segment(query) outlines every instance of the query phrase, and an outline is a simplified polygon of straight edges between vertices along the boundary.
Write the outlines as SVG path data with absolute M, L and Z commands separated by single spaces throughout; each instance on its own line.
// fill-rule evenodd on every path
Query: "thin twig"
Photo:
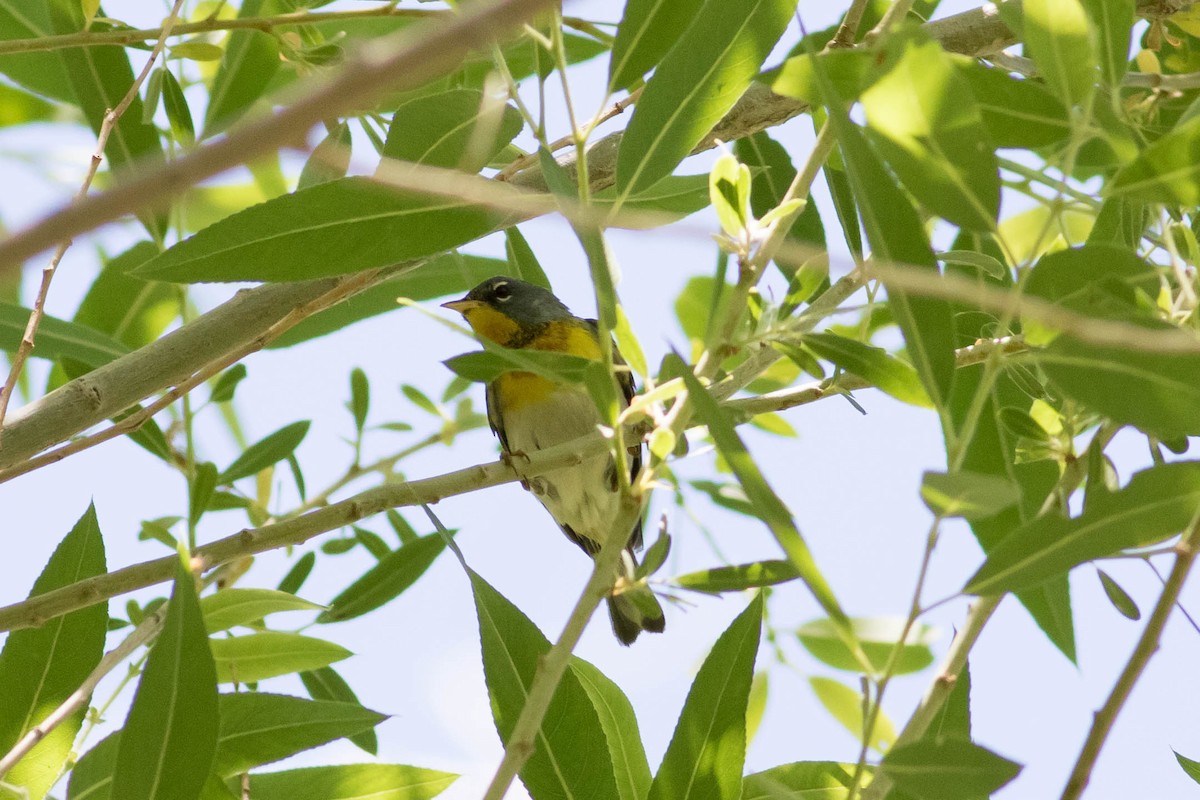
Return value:
M 95 176 L 102 161 L 107 142 L 112 131 L 135 97 L 164 47 L 171 30 L 177 19 L 183 0 L 176 0 L 162 27 L 160 36 L 146 63 L 116 107 L 107 110 L 98 133 L 96 148 L 91 157 L 86 175 L 72 202 L 77 203 L 87 196 Z M 12 360 L 8 376 L 0 394 L 0 436 L 3 432 L 3 424 L 11 398 L 26 361 L 35 344 L 35 337 L 43 315 L 50 285 L 59 264 L 72 243 L 72 239 L 67 238 L 60 242 L 48 265 L 43 269 L 41 281 L 22 339 Z

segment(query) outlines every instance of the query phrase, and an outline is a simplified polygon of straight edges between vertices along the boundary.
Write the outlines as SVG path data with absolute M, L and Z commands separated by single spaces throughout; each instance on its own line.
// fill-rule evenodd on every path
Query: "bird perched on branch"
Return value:
M 597 321 L 575 317 L 555 295 L 543 288 L 511 277 L 496 276 L 476 286 L 465 297 L 442 305 L 461 314 L 476 334 L 504 347 L 558 352 L 594 360 L 603 359 Z M 531 372 L 504 372 L 486 387 L 487 417 L 505 452 L 511 456 L 524 455 L 578 438 L 594 430 L 603 421 L 584 386 L 558 383 Z M 594 558 L 613 528 L 621 508 L 614 458 L 606 453 L 525 481 L 525 485 L 550 513 L 569 539 Z M 633 582 L 634 553 L 642 547 L 642 523 L 640 517 L 630 531 L 619 531 L 626 551 L 616 589 L 607 601 L 614 634 L 623 645 L 630 645 L 642 631 L 663 632 L 665 623 L 662 607 L 647 586 Z M 624 407 L 635 391 L 628 370 L 617 373 Z M 641 445 L 629 449 L 630 478 L 636 480 L 641 467 Z M 613 344 L 614 363 L 623 364 Z

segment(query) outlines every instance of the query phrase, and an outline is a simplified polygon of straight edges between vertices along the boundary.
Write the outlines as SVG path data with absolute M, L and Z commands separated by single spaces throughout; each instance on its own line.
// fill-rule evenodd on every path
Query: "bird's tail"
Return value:
M 609 613 L 614 633 L 622 645 L 629 646 L 634 642 L 642 631 L 661 633 L 665 627 L 665 615 L 658 600 L 648 586 L 642 584 L 613 595 L 607 599 Z

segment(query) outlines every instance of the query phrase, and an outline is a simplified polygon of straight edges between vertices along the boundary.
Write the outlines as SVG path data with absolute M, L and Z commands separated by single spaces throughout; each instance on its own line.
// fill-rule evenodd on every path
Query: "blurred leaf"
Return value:
M 366 373 L 360 367 L 355 367 L 350 374 L 350 383 L 351 395 L 350 406 L 356 430 L 360 436 L 362 433 L 369 410 L 370 401 L 369 384 Z
M 395 598 L 419 579 L 443 550 L 446 542 L 440 534 L 430 534 L 391 552 L 339 594 L 329 604 L 329 608 L 320 614 L 317 621 L 321 623 L 339 622 L 354 618 L 380 607 Z
M 151 648 L 117 747 L 112 786 L 118 787 L 123 797 L 197 797 L 205 782 L 216 751 L 219 720 L 217 686 L 214 663 L 195 590 L 195 578 L 180 559 L 176 567 L 175 583 L 162 631 Z
M 8 632 L 0 660 L 0 749 L 6 753 L 32 728 L 38 725 L 74 692 L 99 663 L 103 654 L 108 618 L 107 607 L 102 602 L 50 619 L 41 626 Z M 94 507 L 90 507 L 58 545 L 30 591 L 30 598 L 106 573 L 105 550 Z M 34 800 L 44 797 L 66 763 L 86 712 L 82 707 L 55 727 L 4 776 L 9 785 L 22 787 Z
M 162 98 L 172 135 L 176 141 L 186 147 L 191 146 L 195 141 L 195 130 L 191 115 L 183 91 L 173 73 L 168 69 L 163 68 L 162 73 Z
M 310 551 L 303 554 L 283 578 L 278 587 L 279 591 L 295 594 L 300 589 L 310 573 L 315 563 L 316 558 L 315 553 Z
M 340 674 L 331 667 L 323 667 L 316 670 L 301 672 L 299 676 L 310 696 L 315 700 L 328 700 L 358 705 L 359 701 L 356 695 Z M 373 755 L 377 755 L 378 745 L 378 738 L 373 728 L 367 728 L 346 738 L 363 750 Z
M 1110 88 L 1118 88 L 1128 67 L 1131 33 L 1135 18 L 1134 0 L 1082 0 L 1082 6 L 1090 21 L 1094 48 L 1103 78 Z
M 1152 467 L 1135 474 L 1126 487 L 1109 495 L 1096 498 L 1081 516 L 1071 519 L 1050 515 L 1037 518 L 1019 527 L 991 550 L 985 563 L 968 582 L 963 591 L 972 594 L 993 594 L 1037 585 L 1082 563 L 1115 554 L 1126 548 L 1149 546 L 1169 539 L 1191 524 L 1200 504 L 1200 462 L 1179 462 Z
M 847 371 L 857 375 L 898 400 L 920 407 L 931 408 L 932 403 L 919 378 L 912 366 L 890 355 L 884 350 L 855 340 L 829 333 L 807 334 L 803 339 L 803 343 L 818 356 L 827 360 Z
M 299 190 L 345 177 L 349 168 L 352 152 L 352 138 L 349 125 L 344 121 L 339 123 L 314 147 L 299 176 L 296 189 Z
M 273 762 L 337 739 L 370 729 L 387 718 L 356 703 L 309 700 L 290 696 L 257 692 L 225 694 L 220 696 L 220 730 L 216 755 L 212 769 L 220 777 L 229 778 L 261 765 Z
M 250 795 L 256 800 L 362 800 L 365 796 L 375 800 L 426 800 L 439 794 L 457 779 L 457 775 L 409 766 L 371 763 L 346 765 L 309 767 L 272 773 L 253 773 L 250 778 Z
M 629 88 L 660 62 L 691 23 L 702 5 L 702 0 L 631 0 L 625 4 L 624 13 L 613 43 L 609 67 L 609 93 Z
M 716 798 L 720 800 L 739 800 L 746 743 L 746 712 L 761 632 L 764 601 L 760 592 L 717 640 L 694 679 L 670 742 L 649 791 L 648 800 L 690 800 L 694 798 Z
M 235 392 L 238 385 L 247 375 L 247 369 L 244 363 L 237 363 L 219 375 L 214 383 L 210 393 L 210 402 L 220 403 L 232 401 Z
M 795 7 L 795 0 L 707 0 L 657 68 L 639 100 L 620 145 L 617 164 L 617 187 L 622 196 L 635 194 L 669 175 L 742 95 L 790 21 Z
M 852 780 L 853 766 L 840 764 L 836 762 L 793 762 L 748 775 L 743 780 L 742 800 L 843 800 Z
M 614 743 L 608 740 L 599 715 L 575 670 L 567 670 L 544 717 L 548 721 L 537 734 L 532 754 L 520 771 L 520 778 L 532 797 L 621 797 L 612 761 L 611 748 Z M 523 613 L 474 572 L 469 572 L 479 622 L 484 671 L 494 719 L 502 742 L 508 742 L 525 702 L 540 661 L 550 648 L 550 643 Z M 623 786 L 641 777 L 625 776 L 620 782 Z M 592 674 L 585 669 L 584 679 Z
M 834 49 L 810 54 L 802 53 L 788 58 L 779 67 L 769 71 L 763 76 L 775 93 L 805 101 L 817 106 L 825 104 L 827 99 L 821 89 L 821 80 L 818 76 L 818 68 L 836 91 L 836 96 L 845 99 L 856 99 L 880 77 L 881 57 L 867 49 Z
M 324 640 L 293 633 L 274 631 L 263 631 L 230 638 L 214 638 L 210 642 L 216 667 L 217 680 L 221 683 L 252 683 L 271 677 L 320 668 L 349 657 L 352 653 L 339 645 Z
M 239 118 L 264 93 L 280 66 L 279 47 L 274 34 L 247 28 L 231 32 L 225 46 L 222 61 L 213 80 L 207 108 L 203 137 L 207 138 L 221 131 Z M 238 11 L 239 18 L 251 18 L 263 15 L 265 5 L 269 7 L 267 0 L 243 0 Z
M 189 521 L 193 527 L 207 509 L 217 482 L 217 467 L 210 462 L 203 462 L 196 466 L 195 474 L 191 482 L 189 501 Z
M 899 46 L 904 47 L 895 66 L 863 94 L 862 101 L 867 117 L 871 138 L 908 189 L 927 208 L 956 225 L 975 230 L 990 230 L 996 223 L 1000 199 L 998 167 L 969 84 L 959 75 L 939 44 L 925 37 L 911 36 Z
M 69 358 L 91 367 L 101 366 L 129 352 L 125 345 L 92 328 L 44 315 L 39 325 L 36 342 L 37 346 L 31 352 L 32 356 L 53 360 Z M 14 353 L 18 348 L 30 315 L 30 309 L 13 304 L 0 302 L 0 349 Z
M 641 211 L 657 213 L 664 222 L 680 219 L 709 206 L 708 179 L 706 175 L 669 175 L 648 188 L 624 198 L 620 209 L 630 212 Z M 604 208 L 610 208 L 615 205 L 618 193 L 614 185 L 593 193 L 592 199 L 595 205 Z M 622 220 L 620 226 L 638 229 L 653 227 L 649 222 L 642 224 L 638 219 Z
M 752 588 L 774 585 L 797 579 L 799 575 L 795 567 L 790 561 L 776 560 L 766 560 L 739 565 L 712 568 L 675 577 L 672 581 L 683 588 L 710 593 L 741 591 Z
M 1013 780 L 1021 770 L 1021 766 L 966 740 L 949 739 L 935 740 L 925 739 L 909 744 L 899 745 L 887 753 L 879 769 L 891 779 L 896 788 L 921 800 L 958 800 L 970 796 L 987 797 Z
M 37 96 L 7 85 L 0 85 L 0 127 L 20 126 L 33 122 L 53 120 L 57 113 L 56 107 Z M 0 57 L 0 72 L 3 72 L 3 57 Z M 0 7 L 0 19 L 3 19 L 4 10 Z
M 382 559 L 391 553 L 391 550 L 378 534 L 356 525 L 351 528 L 354 533 L 354 538 L 369 552 L 377 559 Z
M 920 492 L 922 499 L 930 510 L 943 516 L 956 516 L 970 519 L 990 517 L 1015 504 L 1019 499 L 1019 491 L 1009 479 L 999 476 L 962 471 L 954 473 L 926 471 L 923 476 Z
M 1200 171 L 1200 163 L 1195 156 L 1200 137 L 1200 117 L 1192 117 L 1180 122 L 1177 126 L 1143 149 L 1133 161 L 1119 169 L 1105 187 L 1104 194 L 1109 197 L 1122 197 L 1151 202 L 1176 203 L 1187 206 L 1200 205 L 1200 183 L 1196 180 Z
M 703 480 L 689 482 L 692 487 L 706 493 L 712 502 L 719 506 L 744 515 L 755 516 L 754 509 L 741 486 L 735 483 L 721 483 Z
M 177 282 L 292 281 L 346 274 L 435 255 L 473 240 L 503 225 L 505 215 L 462 202 L 400 191 L 363 177 L 349 177 L 323 183 L 249 207 L 200 231 L 172 247 L 133 272 L 143 278 Z
M 200 606 L 207 630 L 210 634 L 258 622 L 268 615 L 288 611 L 322 609 L 320 605 L 302 599 L 289 592 L 259 588 L 227 588 L 200 599 Z
M 196 38 L 178 43 L 169 47 L 169 58 L 186 59 L 200 62 L 219 61 L 224 53 L 220 46 Z
M 448 359 L 443 363 L 455 374 L 473 381 L 490 383 L 502 374 L 514 371 L 528 371 L 559 383 L 583 383 L 587 378 L 588 374 L 599 362 L 583 357 L 557 352 L 511 349 L 494 346 L 485 351 L 469 352 Z
M 470 89 L 454 89 L 446 92 L 419 97 L 403 104 L 395 111 L 383 150 L 383 157 L 472 173 L 477 173 L 522 130 L 523 122 L 521 114 L 510 105 L 497 103 L 478 91 Z
M 954 738 L 969 739 L 971 734 L 971 712 L 970 705 L 971 685 L 970 662 L 964 664 L 962 670 L 955 678 L 949 695 L 922 738 L 929 739 L 939 739 Z
M 286 347 L 339 330 L 363 319 L 397 309 L 397 297 L 423 300 L 463 293 L 489 277 L 504 273 L 506 264 L 503 260 L 462 254 L 451 252 L 431 259 L 397 277 L 380 283 L 302 321 L 268 345 L 269 349 Z
M 511 268 L 511 274 L 520 279 L 551 290 L 550 282 L 532 249 L 523 235 L 517 227 L 513 226 L 505 229 L 505 248 L 508 264 Z
M 903 631 L 904 619 L 897 617 L 857 617 L 849 620 L 856 638 L 877 674 L 882 674 Z M 798 640 L 815 658 L 835 668 L 853 672 L 861 672 L 862 667 L 847 648 L 833 624 L 827 619 L 818 619 L 802 625 L 797 631 Z M 929 645 L 936 637 L 936 631 L 929 626 L 918 623 L 912 627 L 900 648 L 893 674 L 907 674 L 921 671 L 933 663 L 933 655 Z
M 1049 88 L 1068 106 L 1086 106 L 1094 90 L 1094 70 L 1096 66 L 1096 54 L 1093 49 L 1087 16 L 1079 0 L 1028 0 L 1022 4 L 1023 37 L 1028 54 L 1032 57 Z
M 864 701 L 860 692 L 849 687 L 834 679 L 814 676 L 809 678 L 810 685 L 818 699 L 828 712 L 859 742 L 863 737 L 864 724 L 863 713 Z M 870 746 L 879 751 L 885 751 L 896 739 L 894 725 L 885 713 L 881 711 L 877 717 Z
M 603 730 L 613 764 L 618 800 L 641 800 L 646 797 L 651 781 L 651 775 L 632 705 L 626 696 L 616 684 L 591 664 L 577 657 L 572 657 L 569 668 L 591 701 Z
M 0 71 L 17 83 L 37 93 L 68 103 L 76 104 L 77 100 L 67 75 L 64 62 L 54 50 L 42 52 L 16 53 L 0 56 Z M 0 41 L 16 39 L 35 39 L 50 36 L 57 32 L 51 23 L 49 2 L 30 3 L 19 0 L 0 0 Z
M 752 743 L 760 725 L 766 709 L 769 689 L 769 673 L 764 670 L 759 670 L 754 674 L 748 699 L 747 710 L 747 748 Z
M 971 89 L 989 140 L 998 148 L 1033 148 L 1055 144 L 1070 136 L 1070 123 L 1064 104 L 1038 81 L 1012 77 L 1006 70 L 984 66 L 975 59 L 953 58 L 953 62 Z
M 1141 612 L 1135 600 L 1112 578 L 1105 571 L 1098 569 L 1097 572 L 1103 589 L 1107 597 L 1117 611 L 1130 620 L 1136 621 L 1141 618 Z
M 245 477 L 253 475 L 285 458 L 298 447 L 306 435 L 310 425 L 309 420 L 288 424 L 249 447 L 230 464 L 218 477 L 218 483 L 224 485 Z

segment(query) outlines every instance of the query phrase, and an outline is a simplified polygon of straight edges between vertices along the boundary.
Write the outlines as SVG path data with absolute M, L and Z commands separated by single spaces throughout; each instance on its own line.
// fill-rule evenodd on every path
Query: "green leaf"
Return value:
M 613 43 L 609 67 L 609 93 L 628 88 L 639 80 L 662 60 L 695 17 L 702 4 L 702 0 L 631 0 L 625 4 L 624 13 Z
M 904 620 L 898 617 L 873 617 L 869 618 L 852 618 L 850 622 L 856 638 L 877 674 L 882 674 L 903 632 Z M 797 631 L 798 640 L 817 659 L 835 668 L 853 672 L 862 672 L 862 667 L 845 645 L 836 627 L 827 619 L 818 619 L 802 625 Z M 929 645 L 936 637 L 935 629 L 917 622 L 909 631 L 902 644 L 894 668 L 894 674 L 907 674 L 921 671 L 933 663 L 933 654 Z
M 214 78 L 207 108 L 203 137 L 207 138 L 222 130 L 238 119 L 265 91 L 280 66 L 279 47 L 275 35 L 262 31 L 249 29 L 232 31 L 225 46 L 223 58 Z M 243 0 L 238 11 L 239 18 L 251 18 L 263 15 L 267 0 Z
M 1095 80 L 1096 54 L 1093 49 L 1087 16 L 1079 0 L 1027 0 L 1022 6 L 1023 13 L 1022 20 L 1025 46 L 1050 89 L 1068 106 L 1086 106 L 1094 90 Z
M 778 497 L 747 450 L 724 411 L 677 355 L 671 355 L 666 363 L 675 362 L 671 371 L 681 375 L 700 419 L 706 424 L 719 452 L 730 466 L 741 484 L 757 516 L 767 524 L 802 580 L 826 612 L 833 618 L 845 622 L 847 618 L 831 589 L 821 573 L 790 512 Z
M 843 800 L 851 783 L 853 767 L 833 762 L 792 762 L 746 776 L 743 781 L 742 800 Z
M 142 278 L 178 282 L 293 281 L 346 274 L 439 254 L 502 226 L 505 215 L 463 202 L 397 190 L 362 177 L 349 177 L 313 186 L 246 209 L 213 224 L 172 247 L 135 271 Z
M 1189 777 L 1200 785 L 1200 762 L 1188 758 L 1173 750 L 1173 752 L 1180 766 Z
M 617 187 L 622 196 L 637 194 L 671 173 L 742 95 L 790 21 L 795 8 L 795 0 L 706 0 L 689 26 L 657 68 L 639 100 L 620 145 L 617 164 Z
M 104 738 L 80 758 L 70 773 L 67 796 L 71 800 L 111 800 L 113 774 L 120 740 L 120 730 Z
M 315 700 L 327 700 L 359 705 L 358 698 L 345 680 L 331 667 L 323 667 L 316 670 L 301 672 L 299 676 L 310 696 Z M 369 728 L 348 736 L 348 740 L 371 755 L 376 755 L 378 750 L 378 738 L 373 728 Z
M 356 431 L 361 435 L 364 428 L 370 405 L 369 382 L 366 374 L 360 367 L 355 367 L 350 374 L 350 384 L 351 394 L 350 407 L 353 417 Z
M 212 769 L 219 777 L 229 778 L 261 765 L 273 762 L 340 738 L 373 728 L 388 717 L 354 703 L 311 700 L 283 695 L 252 692 L 220 695 L 220 730 L 216 755 Z
M 65 69 L 65 64 L 56 51 L 17 53 L 0 56 L 0 71 L 19 84 L 39 94 L 72 104 L 77 102 Z M 0 0 L 0 41 L 16 39 L 34 39 L 46 37 L 57 33 L 50 22 L 50 3 L 28 3 L 23 0 Z
M 862 740 L 864 727 L 863 712 L 864 702 L 861 693 L 833 679 L 822 677 L 810 677 L 809 683 L 820 702 L 831 715 L 858 740 Z M 894 726 L 886 714 L 881 712 L 876 719 L 870 746 L 879 751 L 884 751 L 895 741 L 896 735 Z
M 1133 161 L 1119 169 L 1104 187 L 1103 194 L 1107 197 L 1123 197 L 1149 202 L 1176 203 L 1186 206 L 1200 205 L 1200 161 L 1195 156 L 1200 136 L 1200 116 L 1184 119 L 1172 129 L 1143 149 Z
M 51 619 L 41 626 L 9 632 L 0 656 L 0 708 L 0 750 L 6 753 L 32 728 L 37 725 L 71 695 L 98 664 L 103 654 L 108 617 L 106 606 L 102 602 Z M 104 545 L 94 507 L 89 508 L 57 547 L 29 592 L 31 598 L 106 572 Z M 84 716 L 84 708 L 66 718 L 21 759 L 3 779 L 9 784 L 23 787 L 30 797 L 40 800 L 54 784 L 69 755 Z
M 620 206 L 622 210 L 630 212 L 639 211 L 655 212 L 658 216 L 654 221 L 670 222 L 681 219 L 709 206 L 708 175 L 669 175 L 648 188 L 624 199 Z M 593 194 L 592 199 L 598 207 L 613 208 L 619 196 L 615 186 L 609 186 Z M 639 229 L 653 227 L 650 223 L 642 224 L 638 219 L 630 219 L 628 227 Z M 620 225 L 626 226 L 626 222 L 621 220 Z
M 361 320 L 396 309 L 399 296 L 417 300 L 425 300 L 451 295 L 460 295 L 487 278 L 504 273 L 506 264 L 503 260 L 451 252 L 431 259 L 397 277 L 380 283 L 302 321 L 270 344 L 268 348 L 288 347 L 341 329 Z
M 1126 487 L 1117 492 L 1093 499 L 1083 514 L 1073 519 L 1051 516 L 1039 517 L 1016 529 L 991 550 L 985 563 L 968 582 L 963 591 L 972 594 L 989 595 L 1036 585 L 1087 561 L 1115 554 L 1126 548 L 1147 546 L 1159 543 L 1177 534 L 1191 523 L 1200 504 L 1200 462 L 1178 462 L 1149 468 L 1134 475 Z
M 220 46 L 196 38 L 176 44 L 169 47 L 169 57 L 175 59 L 186 59 L 201 62 L 219 61 L 224 53 Z
M 965 662 L 962 670 L 955 678 L 949 695 L 922 738 L 931 739 L 959 738 L 969 739 L 971 735 L 971 711 L 970 707 L 971 681 L 970 664 Z
M 296 187 L 299 190 L 345 177 L 351 160 L 353 140 L 348 123 L 343 121 L 339 123 L 314 147 L 301 172 Z
M 289 592 L 258 588 L 235 588 L 224 589 L 202 598 L 200 604 L 206 627 L 210 634 L 258 622 L 270 614 L 292 611 L 322 609 L 320 605 L 302 599 Z
M 741 796 L 741 785 L 746 743 L 746 712 L 761 632 L 764 601 L 760 592 L 717 640 L 693 681 L 673 735 L 648 794 L 648 800 L 691 800 L 695 798 L 716 798 L 720 800 L 738 800 Z
M 197 797 L 207 777 L 216 749 L 219 722 L 216 672 L 195 589 L 195 579 L 181 560 L 177 565 L 174 588 L 162 630 L 151 649 L 120 738 L 113 775 L 113 787 L 119 787 L 122 797 Z
M 766 560 L 733 566 L 718 567 L 678 576 L 672 580 L 682 588 L 711 593 L 742 591 L 747 589 L 775 585 L 796 579 L 800 575 L 792 562 L 780 560 Z
M 744 237 L 748 220 L 751 212 L 749 207 L 751 179 L 749 168 L 739 163 L 732 153 L 724 152 L 715 160 L 709 175 L 709 196 L 723 232 L 728 236 L 739 239 Z
M 946 473 L 927 471 L 923 475 L 920 492 L 923 501 L 934 513 L 944 516 L 957 516 L 969 519 L 990 517 L 1014 505 L 1019 499 L 1019 491 L 1007 477 L 961 471 L 954 473 Z
M 593 665 L 577 657 L 572 657 L 569 669 L 586 693 L 596 711 L 607 742 L 609 753 L 612 760 L 617 789 L 616 800 L 641 800 L 646 797 L 651 783 L 651 774 L 632 705 L 618 686 Z
M 49 316 L 42 316 L 36 340 L 37 345 L 31 352 L 32 356 L 53 360 L 68 358 L 79 362 L 89 367 L 101 366 L 129 352 L 125 345 L 94 329 Z M 18 305 L 0 302 L 0 349 L 14 353 L 18 348 L 29 318 L 30 309 Z
M 551 289 L 549 280 L 524 236 L 517 227 L 505 228 L 505 248 L 507 261 L 513 275 L 521 279 L 547 289 Z
M 882 349 L 831 333 L 805 335 L 803 343 L 818 356 L 827 360 L 847 371 L 857 375 L 898 400 L 921 407 L 933 407 L 929 396 L 923 387 L 916 371 L 912 366 L 892 356 Z
M 278 587 L 279 591 L 295 594 L 301 588 L 315 564 L 316 557 L 314 553 L 310 551 L 303 554 L 283 578 Z
M 1014 779 L 1021 770 L 1021 766 L 969 741 L 955 739 L 927 740 L 897 746 L 888 752 L 880 767 L 881 772 L 889 777 L 897 788 L 919 800 L 960 800 L 965 797 L 988 797 Z
M 218 483 L 224 485 L 245 477 L 253 475 L 285 458 L 295 451 L 306 435 L 310 425 L 309 420 L 288 424 L 249 447 L 228 466 L 218 477 Z
M 954 58 L 953 62 L 970 87 L 989 139 L 994 146 L 1001 148 L 1034 148 L 1055 144 L 1067 138 L 1071 132 L 1069 119 L 1064 104 L 1040 83 L 1032 80 L 1014 78 L 1004 69 L 985 67 L 975 59 Z
M 544 717 L 547 722 L 537 734 L 533 753 L 520 772 L 520 778 L 532 797 L 581 797 L 614 798 L 619 796 L 610 748 L 600 716 L 574 670 L 567 670 Z M 540 661 L 550 647 L 550 643 L 524 614 L 474 572 L 469 572 L 479 622 L 485 677 L 496 727 L 502 741 L 507 742 L 524 705 Z
M 140 242 L 122 253 L 107 260 L 99 276 L 93 281 L 73 318 L 73 322 L 105 333 L 132 349 L 154 341 L 178 315 L 179 307 L 178 293 L 173 287 L 163 284 L 151 283 L 129 276 L 128 272 L 146 262 L 160 251 L 152 242 Z M 38 345 L 42 346 L 40 331 Z
M 454 89 L 446 92 L 416 98 L 401 105 L 396 109 L 382 153 L 383 157 L 472 173 L 477 173 L 521 131 L 523 123 L 522 115 L 512 106 L 489 99 L 481 92 L 469 89 Z
M 210 393 L 210 402 L 219 403 L 232 401 L 238 384 L 247 376 L 247 369 L 244 363 L 237 363 L 219 375 L 214 383 Z
M 55 117 L 56 111 L 55 106 L 34 95 L 8 85 L 0 85 L 0 127 L 13 127 L 35 122 L 50 121 Z M 0 72 L 4 71 L 2 65 L 4 59 L 0 56 Z M 0 19 L 4 12 L 0 9 Z
M 473 381 L 490 383 L 502 374 L 514 371 L 528 371 L 559 383 L 582 383 L 586 381 L 589 373 L 599 362 L 590 359 L 558 352 L 510 349 L 490 345 L 486 351 L 471 352 L 452 357 L 443 362 L 455 374 Z
M 171 131 L 174 139 L 185 147 L 191 146 L 195 141 L 195 131 L 192 117 L 182 90 L 175 76 L 169 69 L 162 68 L 162 98 Z
M 968 229 L 986 231 L 995 227 L 1000 201 L 999 169 L 970 87 L 935 41 L 922 36 L 911 36 L 902 42 L 903 51 L 894 67 L 862 95 L 872 139 L 905 185 L 924 206 L 952 223 Z
M 378 800 L 426 800 L 439 794 L 457 779 L 458 775 L 414 767 L 391 764 L 357 764 L 302 768 L 273 773 L 255 773 L 250 776 L 250 796 L 257 800 Z
M 1163 438 L 1200 434 L 1200 354 L 1164 354 L 1093 345 L 1063 334 L 1036 355 L 1037 363 L 1057 388 L 1081 404 L 1117 422 L 1130 424 Z
M 1131 31 L 1135 20 L 1134 0 L 1082 0 L 1082 6 L 1090 21 L 1094 48 L 1104 80 L 1112 88 L 1118 88 L 1129 64 Z
M 1107 597 L 1117 611 L 1130 620 L 1136 621 L 1141 618 L 1141 612 L 1135 600 L 1110 576 L 1102 570 L 1097 569 L 1097 573 L 1103 589 Z
M 189 501 L 189 521 L 194 526 L 208 508 L 217 482 L 217 470 L 215 465 L 210 462 L 204 462 L 196 466 L 195 474 L 191 483 Z
M 332 642 L 288 632 L 264 631 L 239 637 L 211 639 L 211 645 L 218 681 L 222 683 L 251 683 L 276 676 L 316 669 L 344 659 L 352 655 L 350 651 Z
M 320 614 L 317 621 L 323 623 L 339 622 L 354 618 L 380 607 L 395 598 L 419 579 L 443 550 L 446 542 L 440 534 L 429 534 L 392 551 L 332 600 L 328 609 Z
M 836 96 L 845 99 L 856 99 L 881 76 L 880 63 L 877 54 L 867 49 L 835 49 L 808 54 L 802 53 L 788 58 L 778 67 L 767 72 L 763 77 L 775 93 L 808 102 L 813 105 L 820 105 L 828 101 L 821 89 L 822 74 L 836 92 Z

